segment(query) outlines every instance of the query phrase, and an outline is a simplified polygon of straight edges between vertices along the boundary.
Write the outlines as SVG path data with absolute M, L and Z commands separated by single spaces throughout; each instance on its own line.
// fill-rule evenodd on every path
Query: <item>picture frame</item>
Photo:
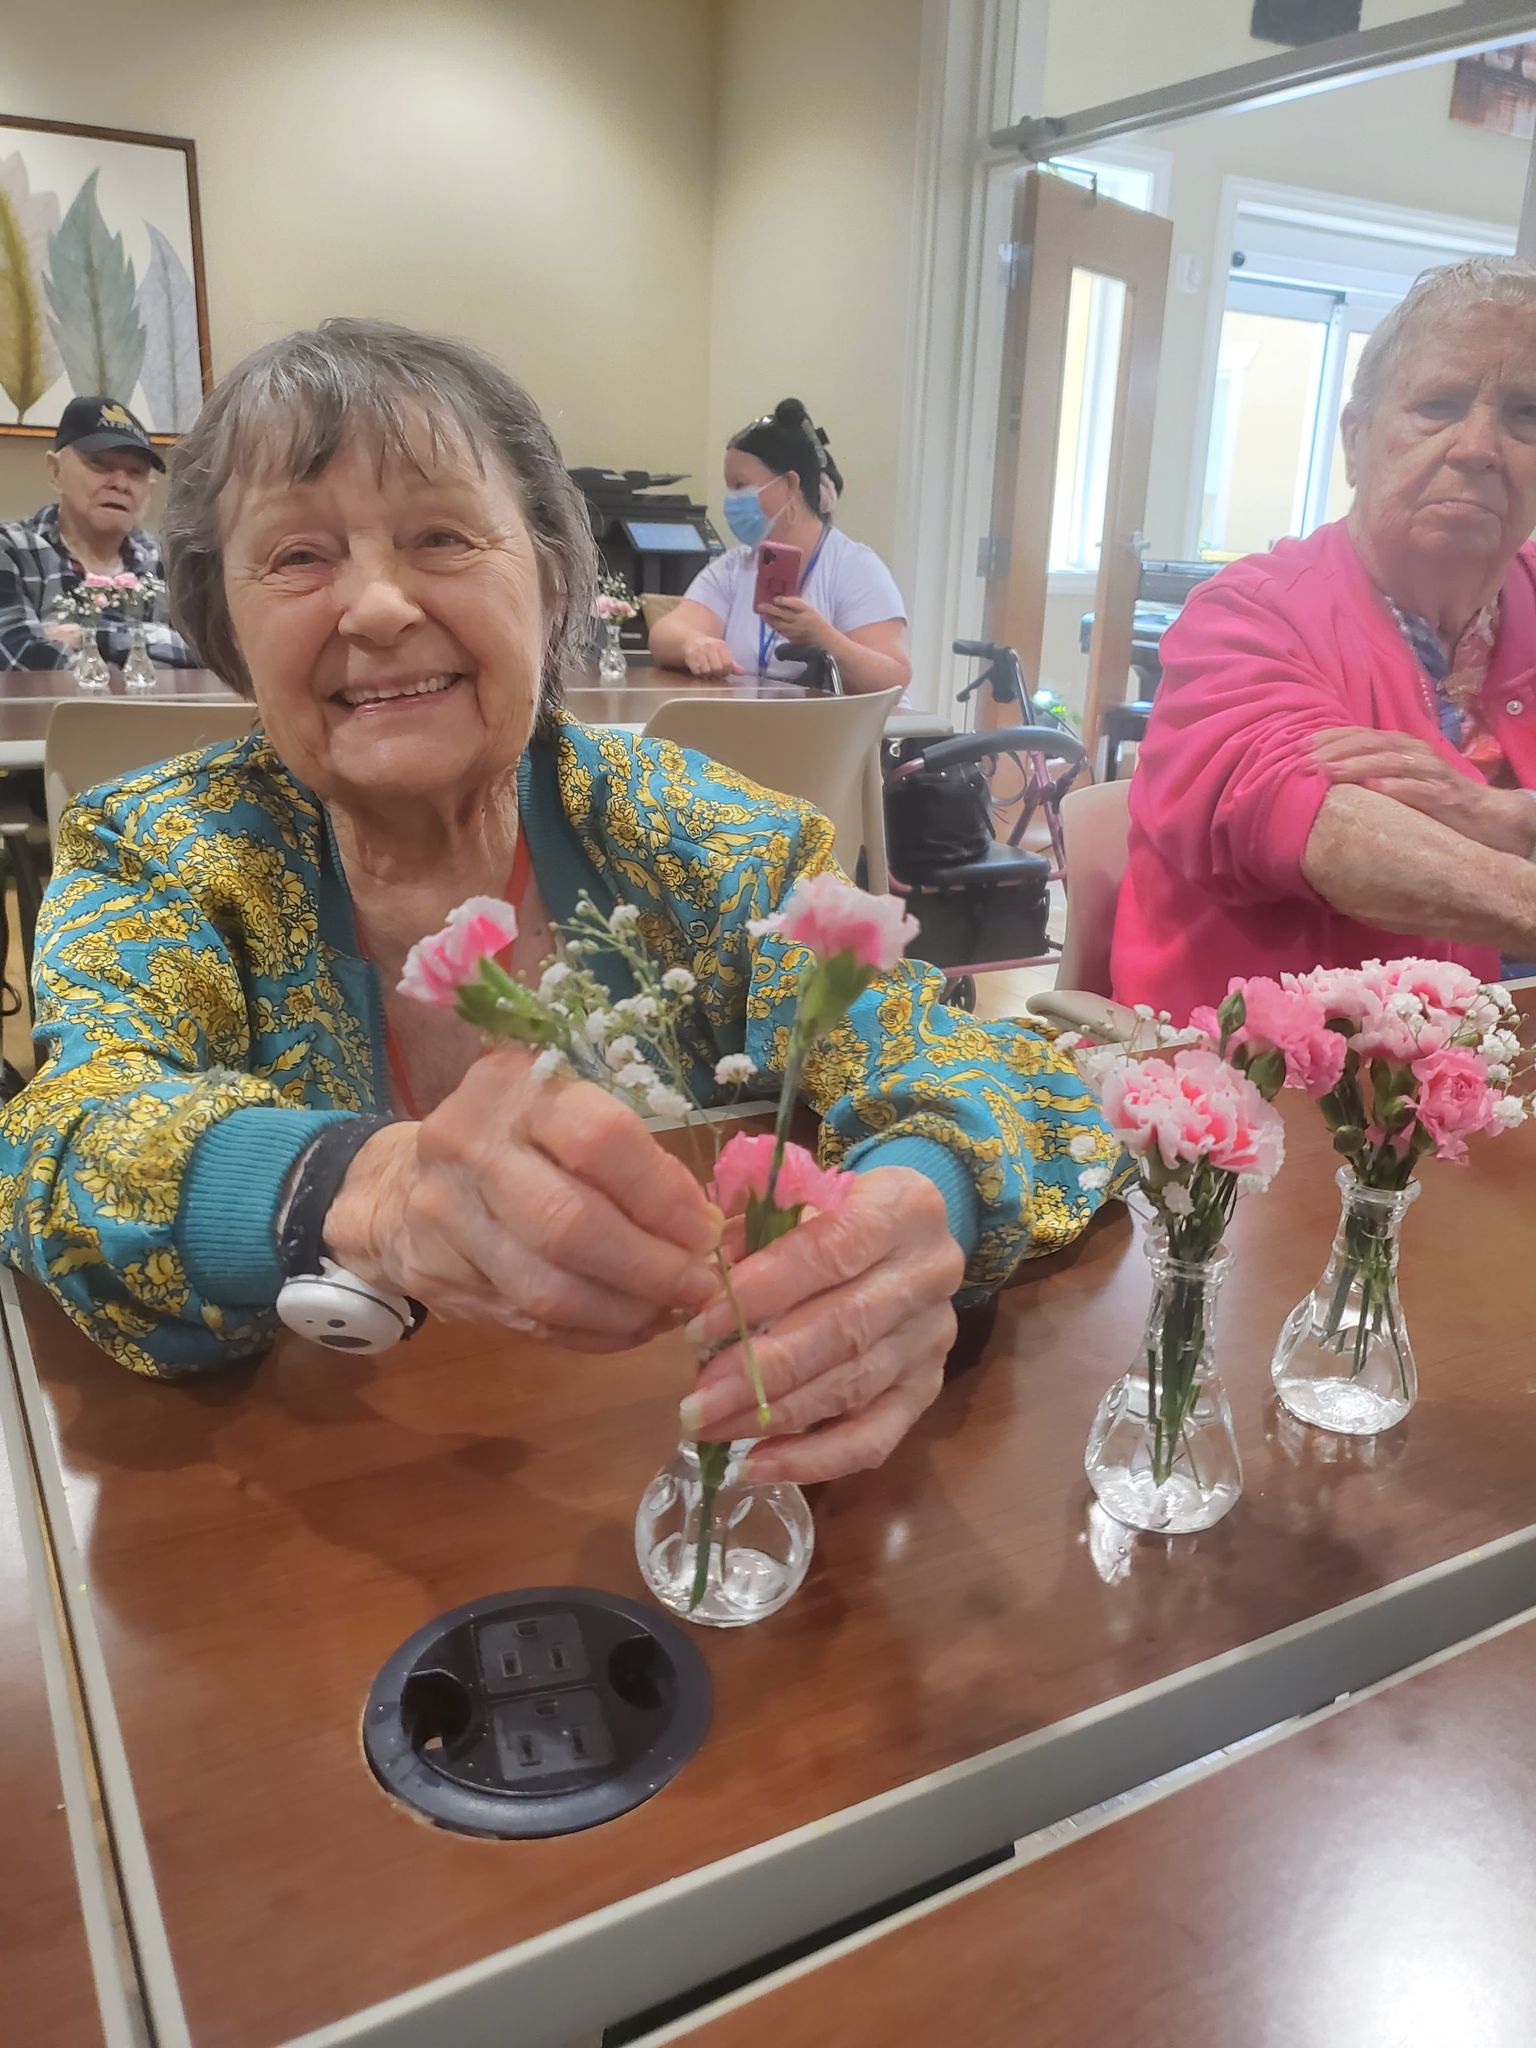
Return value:
M 0 114 L 0 435 L 51 440 L 64 405 L 76 394 L 97 393 L 129 406 L 157 444 L 168 444 L 190 426 L 212 381 L 195 143 L 192 139 Z

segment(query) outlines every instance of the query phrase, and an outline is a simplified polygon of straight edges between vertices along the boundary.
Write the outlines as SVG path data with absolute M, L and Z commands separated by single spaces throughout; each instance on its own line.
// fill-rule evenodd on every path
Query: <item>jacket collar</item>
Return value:
M 124 567 L 137 574 L 158 574 L 160 561 L 158 545 L 146 530 L 134 528 L 125 538 L 121 551 Z M 58 519 L 58 506 L 56 502 L 44 507 L 26 523 L 70 562 L 76 560 L 61 534 Z

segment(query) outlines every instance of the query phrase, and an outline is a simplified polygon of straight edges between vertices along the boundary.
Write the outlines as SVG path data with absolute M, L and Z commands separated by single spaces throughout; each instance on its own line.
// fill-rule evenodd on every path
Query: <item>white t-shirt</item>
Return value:
M 872 549 L 829 526 L 799 595 L 840 633 L 851 633 L 873 624 L 906 617 L 904 602 L 887 567 Z M 737 545 L 708 563 L 685 594 L 724 621 L 722 636 L 745 673 L 794 680 L 804 673 L 802 664 L 777 660 L 776 649 L 782 644 L 753 609 L 758 563 L 758 551 Z

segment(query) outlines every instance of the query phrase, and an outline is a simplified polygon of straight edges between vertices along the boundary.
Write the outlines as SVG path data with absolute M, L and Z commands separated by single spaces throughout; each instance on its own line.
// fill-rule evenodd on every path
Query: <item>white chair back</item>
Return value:
M 646 737 L 660 737 L 697 750 L 770 789 L 809 802 L 833 822 L 838 862 L 851 877 L 861 845 L 866 855 L 869 888 L 878 893 L 888 892 L 880 745 L 887 717 L 901 693 L 895 689 L 875 693 L 779 700 L 697 696 L 673 698 L 659 707 L 645 727 Z
M 248 704 L 140 702 L 106 698 L 62 701 L 53 708 L 45 740 L 44 779 L 50 843 L 56 843 L 59 822 L 68 805 L 82 790 L 169 758 L 244 736 L 256 722 L 255 706 Z
M 1111 994 L 1111 948 L 1118 896 L 1127 866 L 1130 782 L 1099 783 L 1073 791 L 1062 800 L 1060 814 L 1065 846 L 1066 888 L 1066 925 L 1055 987 L 1107 996 Z

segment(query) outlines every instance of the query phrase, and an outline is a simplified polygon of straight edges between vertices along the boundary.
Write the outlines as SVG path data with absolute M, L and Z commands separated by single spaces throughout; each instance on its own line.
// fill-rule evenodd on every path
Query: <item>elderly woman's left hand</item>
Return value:
M 787 642 L 826 648 L 834 637 L 830 623 L 803 598 L 798 596 L 787 596 L 783 599 L 763 605 L 761 616 L 774 632 Z
M 941 1389 L 943 1364 L 957 1331 L 951 1298 L 963 1282 L 964 1257 L 948 1229 L 944 1201 L 931 1181 L 913 1170 L 896 1167 L 863 1172 L 838 1212 L 817 1215 L 732 1269 L 733 1287 L 748 1328 L 772 1412 L 771 1435 L 750 1457 L 751 1475 L 810 1484 L 881 1464 Z M 695 1437 L 717 1441 L 761 1434 L 742 1345 L 733 1341 L 706 1365 L 680 1412 L 684 1429 Z M 728 1339 L 738 1325 L 723 1295 L 689 1324 L 688 1335 L 704 1349 Z
M 1493 849 L 1528 859 L 1536 848 L 1536 797 L 1523 790 L 1500 790 L 1463 774 L 1429 743 L 1404 733 L 1348 727 L 1321 731 L 1313 740 L 1313 755 L 1332 781 L 1364 787 L 1404 804 Z

